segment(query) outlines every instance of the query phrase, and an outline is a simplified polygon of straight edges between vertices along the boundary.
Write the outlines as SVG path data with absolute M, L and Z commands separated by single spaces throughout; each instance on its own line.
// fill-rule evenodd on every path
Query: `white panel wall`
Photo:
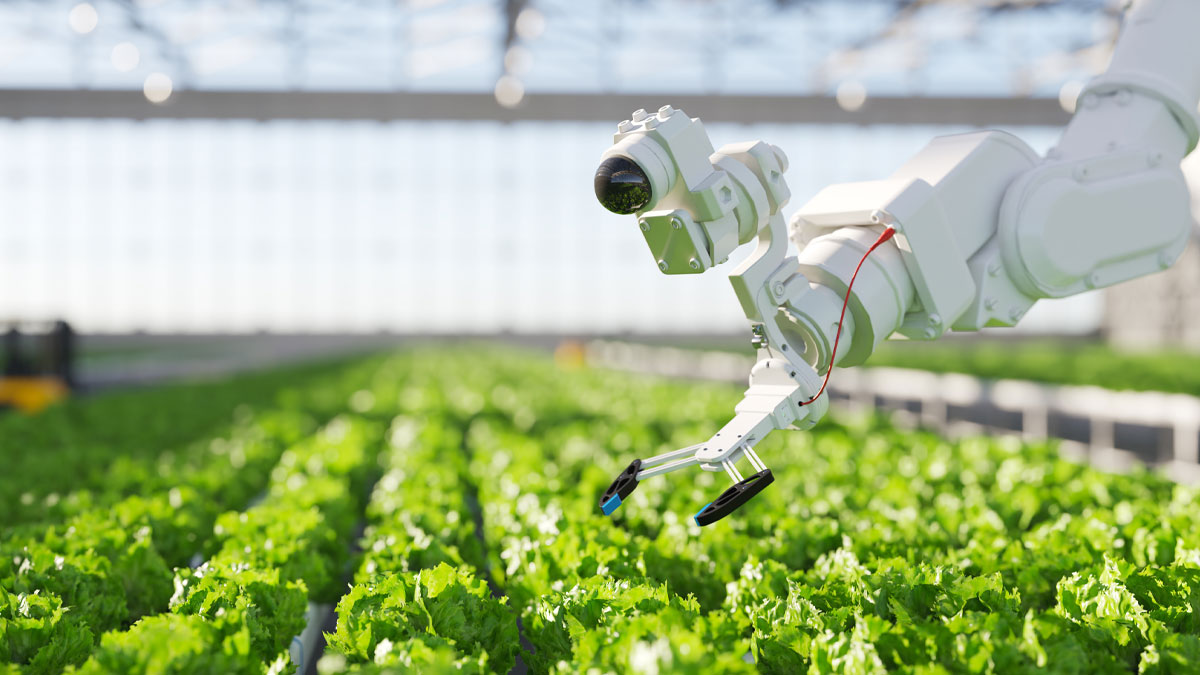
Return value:
M 657 271 L 632 219 L 609 215 L 595 203 L 590 186 L 597 158 L 612 137 L 608 124 L 234 122 L 176 121 L 40 121 L 0 122 L 0 318 L 67 318 L 86 331 L 391 331 L 410 332 L 575 331 L 709 332 L 739 330 L 744 324 L 722 268 L 701 277 L 665 277 Z M 710 126 L 715 143 L 762 138 L 784 147 L 791 157 L 792 208 L 829 182 L 883 177 L 944 128 L 823 126 L 751 127 Z M 1033 328 L 1084 330 L 1095 328 L 1099 310 L 1095 300 L 1055 305 L 1028 320 Z M 1019 130 L 1039 148 L 1054 140 L 1052 129 Z

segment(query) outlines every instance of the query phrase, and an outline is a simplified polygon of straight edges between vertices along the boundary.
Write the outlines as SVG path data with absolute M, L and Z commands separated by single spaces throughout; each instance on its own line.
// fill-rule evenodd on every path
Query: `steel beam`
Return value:
M 0 89 L 0 118 L 245 119 L 268 120 L 357 120 L 572 121 L 619 121 L 638 108 L 653 110 L 667 102 L 705 120 L 748 123 L 871 124 L 1028 125 L 1063 125 L 1070 117 L 1053 98 L 969 98 L 891 97 L 869 98 L 862 108 L 851 113 L 840 108 L 834 98 L 822 96 L 752 96 L 746 95 L 553 93 L 528 95 L 516 109 L 500 107 L 490 93 L 277 91 L 178 91 L 164 104 L 149 103 L 140 91 L 104 90 Z

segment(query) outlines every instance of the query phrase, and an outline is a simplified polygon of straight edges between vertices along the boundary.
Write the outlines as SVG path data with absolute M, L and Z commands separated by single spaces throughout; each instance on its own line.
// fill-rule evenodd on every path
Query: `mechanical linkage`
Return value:
M 640 109 L 618 125 L 613 146 L 604 153 L 593 183 L 598 200 L 613 213 L 634 215 L 658 268 L 665 274 L 700 274 L 723 262 L 741 245 L 757 240 L 755 250 L 729 275 L 736 296 L 749 322 L 758 358 L 734 418 L 706 442 L 631 463 L 601 498 L 600 509 L 610 516 L 644 479 L 689 467 L 727 473 L 734 485 L 695 514 L 697 524 L 708 525 L 736 510 L 773 481 L 772 473 L 752 448 L 775 429 L 810 429 L 829 409 L 823 390 L 831 368 L 862 364 L 882 341 L 896 333 L 911 339 L 933 340 L 946 332 L 1015 325 L 1038 299 L 1069 296 L 1166 269 L 1180 256 L 1193 228 L 1188 194 L 1179 163 L 1200 140 L 1200 48 L 1191 34 L 1200 23 L 1200 2 L 1193 0 L 1140 0 L 1130 9 L 1108 71 L 1089 82 L 1057 146 L 1042 157 L 1011 133 L 984 131 L 938 137 L 885 180 L 832 185 L 817 193 L 786 222 L 781 211 L 791 197 L 784 175 L 790 161 L 780 148 L 758 141 L 713 148 L 700 120 L 666 105 L 653 114 Z M 745 458 L 754 473 L 744 477 L 735 464 Z M 789 256 L 789 239 L 798 252 Z

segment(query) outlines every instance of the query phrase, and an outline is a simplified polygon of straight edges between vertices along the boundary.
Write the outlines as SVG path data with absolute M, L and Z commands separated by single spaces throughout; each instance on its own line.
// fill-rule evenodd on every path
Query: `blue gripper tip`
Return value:
M 602 510 L 605 515 L 610 515 L 622 504 L 621 498 L 619 494 L 615 494 L 602 505 Z
M 694 520 L 698 526 L 702 526 L 701 525 L 698 520 L 698 516 L 706 509 L 710 506 L 712 502 L 710 502 L 707 504 L 698 511 L 696 513 L 693 517 Z

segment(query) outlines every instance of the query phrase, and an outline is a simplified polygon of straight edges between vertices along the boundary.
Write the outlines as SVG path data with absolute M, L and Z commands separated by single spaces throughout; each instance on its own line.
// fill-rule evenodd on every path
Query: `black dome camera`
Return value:
M 615 156 L 604 160 L 597 170 L 594 180 L 594 190 L 599 203 L 613 213 L 624 215 L 632 214 L 645 208 L 652 200 L 651 184 L 645 172 L 636 163 L 625 157 Z

